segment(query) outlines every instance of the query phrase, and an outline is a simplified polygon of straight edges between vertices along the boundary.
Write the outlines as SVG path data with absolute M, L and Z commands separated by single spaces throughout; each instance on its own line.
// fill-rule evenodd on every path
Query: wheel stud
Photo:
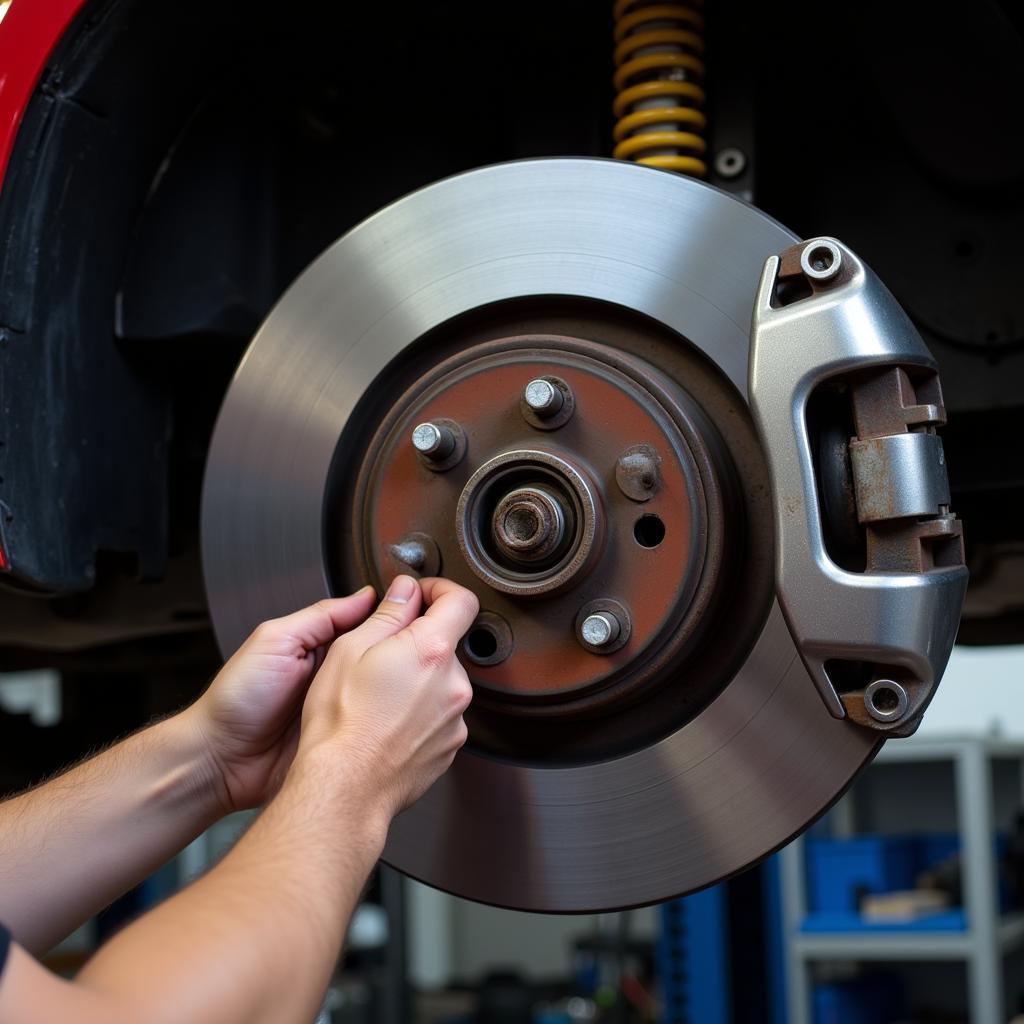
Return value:
M 610 598 L 603 598 L 589 602 L 580 609 L 575 619 L 575 632 L 580 645 L 592 654 L 605 655 L 618 651 L 628 643 L 632 632 L 631 616 L 626 607 L 618 601 Z
M 536 429 L 546 431 L 556 430 L 564 425 L 572 417 L 575 406 L 575 399 L 569 384 L 560 377 L 549 375 L 535 378 L 527 382 L 520 397 L 520 410 L 525 420 Z
M 446 426 L 428 421 L 421 423 L 415 427 L 412 433 L 412 443 L 417 452 L 429 460 L 437 462 L 443 461 L 451 455 L 456 445 L 456 439 L 454 433 Z
M 613 644 L 620 634 L 621 626 L 616 616 L 608 611 L 601 611 L 589 615 L 584 618 L 580 626 L 580 637 L 586 647 L 599 649 L 605 648 Z
M 525 404 L 539 417 L 546 419 L 556 415 L 562 407 L 564 401 L 561 391 L 548 380 L 540 377 L 529 382 L 525 387 L 523 397 Z

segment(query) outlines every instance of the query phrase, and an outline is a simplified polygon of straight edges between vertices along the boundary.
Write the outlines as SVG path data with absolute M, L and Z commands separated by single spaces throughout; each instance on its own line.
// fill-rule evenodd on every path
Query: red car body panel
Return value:
M 85 0 L 14 0 L 0 23 L 0 184 L 1 188 L 22 119 L 52 51 Z M 0 519 L 0 572 L 9 569 Z
M 85 0 L 14 0 L 0 24 L 0 188 L 2 183 L 22 118 L 50 55 L 71 21 L 84 4 Z

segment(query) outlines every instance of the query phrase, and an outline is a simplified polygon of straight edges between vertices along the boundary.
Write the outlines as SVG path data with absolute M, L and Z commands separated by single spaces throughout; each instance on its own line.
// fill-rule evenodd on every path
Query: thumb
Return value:
M 374 645 L 402 630 L 417 618 L 421 607 L 422 595 L 419 583 L 410 576 L 398 575 L 392 582 L 384 598 L 373 613 L 359 626 L 345 636 L 345 647 L 357 657 Z

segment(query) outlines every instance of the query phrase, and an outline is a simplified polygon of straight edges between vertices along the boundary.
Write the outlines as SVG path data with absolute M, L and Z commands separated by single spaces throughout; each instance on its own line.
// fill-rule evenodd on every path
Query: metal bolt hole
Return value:
M 465 643 L 466 650 L 471 658 L 482 661 L 490 659 L 496 654 L 498 647 L 498 640 L 492 631 L 483 627 L 476 627 L 470 631 L 466 638 Z
M 874 708 L 881 713 L 886 714 L 892 713 L 898 709 L 900 702 L 898 695 L 891 689 L 887 687 L 881 687 L 874 692 L 871 697 L 871 701 Z
M 809 260 L 810 264 L 815 270 L 820 272 L 828 270 L 832 266 L 833 260 L 831 252 L 823 247 L 814 250 L 811 254 Z
M 661 517 L 651 514 L 639 517 L 634 526 L 634 536 L 637 543 L 646 548 L 655 548 L 664 540 L 666 529 Z

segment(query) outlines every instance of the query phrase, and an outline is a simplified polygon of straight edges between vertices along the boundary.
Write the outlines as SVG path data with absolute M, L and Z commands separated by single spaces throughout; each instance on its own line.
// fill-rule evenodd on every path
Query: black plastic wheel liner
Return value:
M 524 0 L 513 16 L 469 10 L 469 4 L 404 5 L 383 29 L 376 10 L 302 0 L 285 9 L 258 2 L 245 8 L 220 0 L 197 6 L 107 0 L 87 3 L 55 51 L 27 110 L 0 198 L 0 489 L 2 541 L 11 566 L 0 581 L 54 594 L 88 591 L 104 573 L 104 552 L 114 552 L 118 571 L 159 579 L 177 529 L 197 527 L 198 477 L 211 423 L 199 422 L 190 440 L 191 480 L 168 466 L 199 396 L 214 411 L 236 360 L 263 315 L 291 279 L 339 234 L 405 192 L 469 167 L 538 153 L 602 153 L 608 121 L 607 22 L 592 16 L 588 0 L 564 0 L 554 9 L 540 0 Z M 501 20 L 503 46 L 493 51 L 469 45 Z M 447 65 L 439 55 L 455 51 L 460 59 Z M 396 126 L 394 110 L 408 112 Z
M 0 196 L 0 487 L 2 538 L 10 569 L 7 581 L 44 592 L 85 591 L 95 580 L 97 551 L 130 553 L 134 571 L 149 579 L 160 575 L 166 558 L 168 523 L 167 457 L 170 427 L 170 396 L 161 382 L 137 373 L 115 342 L 115 296 L 135 224 L 160 164 L 217 67 L 217 53 L 227 37 L 227 17 L 214 6 L 160 5 L 116 1 L 87 4 L 54 53 L 24 117 Z M 195 33 L 186 70 L 175 44 Z

